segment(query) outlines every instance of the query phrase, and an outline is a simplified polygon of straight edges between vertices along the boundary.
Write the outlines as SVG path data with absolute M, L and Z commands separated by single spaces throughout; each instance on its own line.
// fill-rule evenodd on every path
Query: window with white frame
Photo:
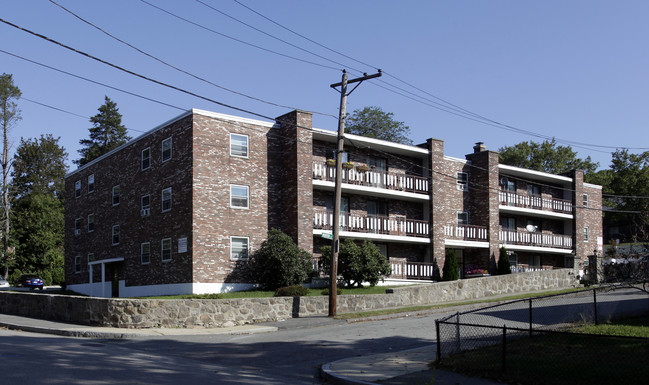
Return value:
M 588 194 L 583 194 L 582 198 L 583 200 L 583 206 L 584 208 L 588 207 Z
M 141 153 L 141 170 L 145 170 L 151 167 L 151 159 L 150 154 L 151 156 L 150 148 L 146 147 Z
M 80 235 L 81 233 L 81 218 L 76 218 L 75 221 L 75 229 L 74 231 L 75 235 Z
M 584 242 L 587 242 L 589 239 L 589 229 L 588 227 L 584 227 L 583 230 L 583 234 Z
M 79 180 L 75 182 L 75 198 L 79 198 L 81 195 L 81 181 Z
M 171 260 L 171 247 L 172 245 L 171 238 L 166 238 L 161 240 L 161 251 L 162 261 L 167 261 Z
M 141 216 L 149 216 L 150 214 L 150 196 L 151 195 L 147 194 L 141 197 Z
M 238 208 L 249 209 L 249 187 L 241 185 L 235 185 L 231 184 L 230 187 L 230 204 L 232 208 Z
M 172 188 L 170 187 L 162 190 L 162 194 L 161 197 L 162 199 L 161 204 L 162 212 L 166 212 L 171 210 L 172 204 Z
M 230 133 L 230 156 L 242 157 L 247 158 L 249 153 L 249 139 L 247 135 L 238 134 Z
M 89 214 L 87 218 L 87 230 L 89 233 L 94 231 L 94 214 Z
M 236 237 L 232 236 L 230 240 L 231 260 L 244 260 L 248 259 L 249 255 L 249 237 Z
M 464 191 L 468 191 L 468 174 L 464 172 L 458 172 L 456 177 L 457 189 L 460 190 Z
M 162 141 L 162 162 L 166 162 L 172 158 L 172 138 L 168 138 Z
M 75 273 L 80 273 L 81 271 L 81 256 L 75 256 L 74 263 L 74 269 Z
M 114 225 L 112 228 L 112 245 L 118 245 L 120 242 L 120 226 L 118 225 Z
M 457 212 L 457 219 L 458 225 L 467 225 L 469 224 L 468 219 L 468 212 Z
M 118 185 L 112 187 L 112 205 L 114 206 L 119 205 L 120 201 L 120 186 Z
M 94 183 L 95 179 L 94 174 L 92 174 L 88 176 L 88 186 L 87 186 L 89 194 L 93 192 L 94 192 Z
M 141 243 L 141 264 L 149 264 L 150 262 L 150 243 L 148 242 L 144 242 L 146 243 Z

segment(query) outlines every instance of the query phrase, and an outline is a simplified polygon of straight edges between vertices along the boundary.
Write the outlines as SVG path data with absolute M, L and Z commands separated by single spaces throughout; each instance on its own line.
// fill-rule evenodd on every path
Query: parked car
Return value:
M 32 290 L 37 288 L 41 290 L 43 290 L 43 288 L 44 284 L 42 279 L 36 276 L 32 275 L 25 275 L 20 278 L 20 279 L 18 283 L 19 286 L 30 288 Z
M 0 277 L 0 288 L 6 288 L 10 287 L 10 285 L 8 281 L 1 276 Z

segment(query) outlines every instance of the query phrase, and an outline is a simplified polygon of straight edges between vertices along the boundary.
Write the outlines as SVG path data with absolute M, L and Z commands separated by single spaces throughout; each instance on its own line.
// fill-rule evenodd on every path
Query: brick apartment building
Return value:
M 193 109 L 159 126 L 111 152 L 66 175 L 65 254 L 66 283 L 70 289 L 93 296 L 138 296 L 219 292 L 246 289 L 254 285 L 247 271 L 247 258 L 263 243 L 270 228 L 279 228 L 291 236 L 299 246 L 319 258 L 321 246 L 331 244 L 322 235 L 331 231 L 333 209 L 335 132 L 312 127 L 310 112 L 293 111 L 270 123 Z M 601 187 L 583 182 L 583 172 L 576 170 L 567 175 L 555 175 L 498 164 L 498 153 L 486 150 L 480 142 L 463 160 L 444 155 L 443 141 L 432 139 L 419 146 L 404 145 L 346 134 L 341 211 L 341 238 L 372 239 L 391 262 L 394 278 L 432 278 L 440 273 L 447 248 L 454 248 L 464 271 L 469 265 L 491 270 L 498 259 L 501 245 L 506 245 L 513 270 L 564 268 L 583 269 L 583 262 L 602 246 Z

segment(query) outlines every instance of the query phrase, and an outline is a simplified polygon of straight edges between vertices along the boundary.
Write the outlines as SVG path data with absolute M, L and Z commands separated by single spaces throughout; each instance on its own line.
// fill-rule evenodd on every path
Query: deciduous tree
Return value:
M 597 162 L 592 162 L 590 156 L 585 159 L 580 159 L 570 146 L 564 146 L 558 145 L 554 139 L 540 143 L 534 142 L 522 142 L 510 147 L 506 146 L 499 149 L 500 157 L 500 163 L 518 167 L 530 169 L 555 174 L 560 174 L 575 169 L 583 170 L 585 175 L 593 174 L 599 166 Z
M 409 138 L 410 132 L 410 128 L 403 122 L 397 121 L 393 119 L 394 114 L 390 112 L 385 112 L 379 107 L 371 106 L 358 110 L 354 110 L 351 114 L 347 114 L 345 132 L 358 135 L 380 139 L 403 144 L 412 144 L 412 140 Z
M 370 286 L 374 286 L 385 276 L 389 275 L 391 271 L 390 265 L 386 257 L 381 254 L 377 246 L 370 241 L 366 240 L 359 244 L 348 238 L 341 243 L 338 258 L 338 274 L 341 276 L 345 286 L 351 287 L 356 286 L 361 287 L 364 282 L 368 282 Z M 322 257 L 320 262 L 320 266 L 326 274 L 330 274 L 331 246 L 326 246 L 322 248 Z

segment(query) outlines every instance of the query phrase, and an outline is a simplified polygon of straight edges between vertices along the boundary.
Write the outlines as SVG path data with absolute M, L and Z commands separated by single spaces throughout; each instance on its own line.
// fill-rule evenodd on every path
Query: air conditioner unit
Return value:
M 150 214 L 150 208 L 145 208 L 141 210 L 141 215 L 142 217 L 149 216 Z
M 81 234 L 81 230 L 79 229 L 75 229 L 75 235 L 79 235 Z

